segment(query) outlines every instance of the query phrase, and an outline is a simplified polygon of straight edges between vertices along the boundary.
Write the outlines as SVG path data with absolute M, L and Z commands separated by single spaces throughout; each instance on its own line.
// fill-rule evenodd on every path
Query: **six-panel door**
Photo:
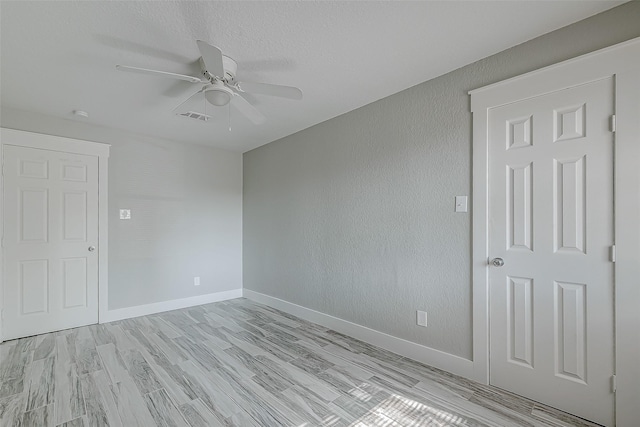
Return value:
M 490 383 L 607 426 L 613 425 L 614 407 L 611 379 L 614 372 L 614 334 L 613 265 L 610 259 L 610 249 L 614 242 L 613 203 L 613 166 L 614 136 L 609 127 L 614 104 L 613 79 L 605 79 L 491 109 L 489 113 L 489 227 L 490 255 L 504 259 L 504 267 L 490 266 Z
M 4 305 L 3 338 L 10 339 L 96 323 L 98 318 L 98 157 L 6 145 L 4 149 Z

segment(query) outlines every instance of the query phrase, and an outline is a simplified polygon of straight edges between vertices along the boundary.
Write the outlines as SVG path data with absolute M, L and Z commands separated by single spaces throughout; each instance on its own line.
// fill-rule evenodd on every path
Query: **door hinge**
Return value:
M 610 261 L 615 263 L 616 261 L 616 245 L 612 245 L 610 248 Z
M 617 390 L 617 386 L 616 375 L 613 375 L 611 378 L 611 388 L 613 393 L 615 393 Z
M 610 131 L 615 133 L 616 131 L 616 115 L 611 115 L 610 118 Z

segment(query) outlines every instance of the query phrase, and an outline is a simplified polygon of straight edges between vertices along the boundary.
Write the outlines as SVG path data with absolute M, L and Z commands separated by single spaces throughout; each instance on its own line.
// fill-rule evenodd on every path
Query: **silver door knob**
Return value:
M 502 267 L 504 264 L 504 260 L 501 258 L 494 258 L 491 262 L 492 265 L 496 267 Z
M 95 246 L 90 246 L 88 249 L 89 252 L 93 252 L 95 250 Z

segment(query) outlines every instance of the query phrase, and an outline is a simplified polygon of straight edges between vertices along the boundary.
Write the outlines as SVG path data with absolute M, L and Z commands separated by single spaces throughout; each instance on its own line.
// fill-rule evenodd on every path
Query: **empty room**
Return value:
M 0 427 L 170 426 L 175 427 L 462 427 L 639 427 L 640 419 L 640 1 L 484 1 L 26 1 L 0 1 Z

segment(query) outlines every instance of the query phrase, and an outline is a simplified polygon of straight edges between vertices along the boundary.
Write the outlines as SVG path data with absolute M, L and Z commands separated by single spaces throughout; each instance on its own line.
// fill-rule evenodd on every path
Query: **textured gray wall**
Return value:
M 244 154 L 244 287 L 466 358 L 472 358 L 472 344 L 470 263 L 471 251 L 471 215 L 454 213 L 454 195 L 471 195 L 471 119 L 467 91 L 632 38 L 640 36 L 640 2 L 632 2 L 528 42 Z M 417 328 L 415 311 L 419 309 L 429 312 L 429 328 Z
M 170 300 L 242 288 L 242 158 L 240 154 L 212 148 L 134 135 L 73 120 L 65 120 L 22 111 L 3 109 L 0 118 L 0 125 L 4 127 L 82 139 L 112 144 L 109 167 L 109 308 L 114 309 Z M 127 221 L 119 219 L 119 208 L 132 209 L 132 219 Z M 193 284 L 193 276 L 201 276 L 201 285 L 197 288 Z

